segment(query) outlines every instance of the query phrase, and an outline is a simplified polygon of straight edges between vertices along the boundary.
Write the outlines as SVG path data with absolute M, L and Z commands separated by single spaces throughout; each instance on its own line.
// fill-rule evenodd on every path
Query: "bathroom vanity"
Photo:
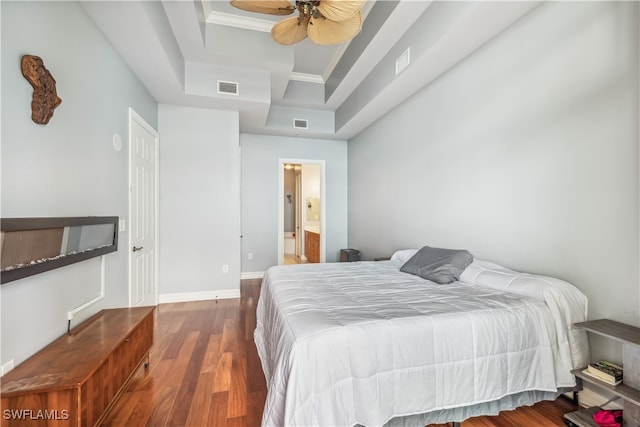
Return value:
M 305 229 L 305 255 L 308 262 L 315 263 L 320 263 L 320 241 L 319 226 L 306 226 Z

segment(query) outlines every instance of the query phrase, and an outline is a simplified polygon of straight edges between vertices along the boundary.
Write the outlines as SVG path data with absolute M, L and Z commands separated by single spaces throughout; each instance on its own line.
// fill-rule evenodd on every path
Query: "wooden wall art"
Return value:
M 35 123 L 42 124 L 47 124 L 53 115 L 54 109 L 60 105 L 63 100 L 57 96 L 56 86 L 56 82 L 52 75 L 46 68 L 41 58 L 37 56 L 29 55 L 24 55 L 21 62 L 22 74 L 32 86 L 34 90 L 32 100 L 32 119 Z

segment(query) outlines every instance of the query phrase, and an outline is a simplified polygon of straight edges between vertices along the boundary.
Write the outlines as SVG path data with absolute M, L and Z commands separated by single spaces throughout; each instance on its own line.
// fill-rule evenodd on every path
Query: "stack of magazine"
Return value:
M 612 385 L 616 385 L 621 383 L 623 379 L 623 368 L 620 366 L 608 361 L 603 360 L 598 362 L 592 363 L 585 369 L 583 371 L 584 374 L 600 380 Z

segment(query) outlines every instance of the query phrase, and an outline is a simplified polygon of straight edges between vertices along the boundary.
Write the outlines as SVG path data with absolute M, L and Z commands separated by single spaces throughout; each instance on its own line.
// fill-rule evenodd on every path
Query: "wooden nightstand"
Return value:
M 360 260 L 360 253 L 358 250 L 354 249 L 341 249 L 340 254 L 340 261 L 343 262 L 355 262 Z

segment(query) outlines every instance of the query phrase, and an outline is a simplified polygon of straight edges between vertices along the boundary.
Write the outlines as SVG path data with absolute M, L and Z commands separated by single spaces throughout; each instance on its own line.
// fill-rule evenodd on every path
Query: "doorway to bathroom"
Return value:
M 325 262 L 324 250 L 325 246 L 325 186 L 324 169 L 325 165 L 323 160 L 296 159 L 279 159 L 278 234 L 278 264 L 294 264 L 316 262 Z

